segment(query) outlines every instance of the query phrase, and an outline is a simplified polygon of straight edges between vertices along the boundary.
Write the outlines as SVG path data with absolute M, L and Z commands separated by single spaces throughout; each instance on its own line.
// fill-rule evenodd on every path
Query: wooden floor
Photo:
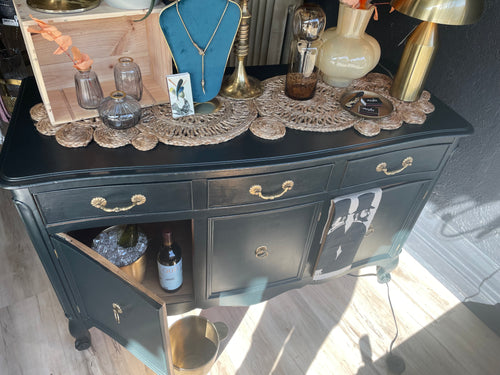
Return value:
M 374 277 L 355 278 L 346 276 L 328 283 L 291 291 L 269 301 L 250 307 L 220 307 L 191 313 L 200 313 L 213 321 L 223 321 L 229 326 L 229 335 L 222 345 L 220 355 L 210 375 L 300 375 L 305 374 L 320 375 L 389 374 L 384 359 L 396 330 L 388 303 L 386 285 L 378 284 Z M 7 192 L 0 190 L 0 375 L 140 375 L 153 373 L 118 344 L 97 330 L 91 329 L 93 344 L 89 351 L 79 352 L 73 349 L 74 342 L 67 330 L 66 320 Z M 394 346 L 394 352 L 404 358 L 406 363 L 406 374 L 434 375 L 498 375 L 500 371 L 500 338 L 491 331 L 412 258 L 403 252 L 399 268 L 393 274 L 390 291 L 399 326 L 399 337 Z M 373 272 L 372 268 L 362 272 Z

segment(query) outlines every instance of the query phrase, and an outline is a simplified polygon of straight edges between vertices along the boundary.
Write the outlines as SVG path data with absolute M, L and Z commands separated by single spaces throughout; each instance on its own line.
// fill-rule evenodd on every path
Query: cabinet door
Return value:
M 316 228 L 321 202 L 261 212 L 213 218 L 209 219 L 209 242 L 207 258 L 208 270 L 208 297 L 213 298 L 242 293 L 258 293 L 266 288 L 283 283 L 299 280 L 302 276 Z
M 359 247 L 353 262 L 365 262 L 375 257 L 386 256 L 394 256 L 404 243 L 410 232 L 412 227 L 418 216 L 423 205 L 423 199 L 429 189 L 430 181 L 419 181 L 388 187 L 383 189 L 382 198 L 371 225 Z
M 65 270 L 66 275 L 77 295 L 77 299 L 83 304 L 79 307 L 82 314 L 86 314 L 93 324 L 112 337 L 154 371 L 159 374 L 173 374 L 171 365 L 166 308 L 165 303 L 146 289 L 121 273 L 118 268 L 99 255 L 95 253 L 84 245 L 66 234 L 59 234 L 53 237 L 53 241 Z

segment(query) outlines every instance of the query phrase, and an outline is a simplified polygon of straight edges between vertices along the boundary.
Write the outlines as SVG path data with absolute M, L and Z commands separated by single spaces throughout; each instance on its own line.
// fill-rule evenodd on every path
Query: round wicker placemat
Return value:
M 159 141 L 168 145 L 187 146 L 195 146 L 221 143 L 232 139 L 246 131 L 258 114 L 255 104 L 251 101 L 235 101 L 223 98 L 218 98 L 221 104 L 219 109 L 215 113 L 209 114 L 187 116 L 177 119 L 172 118 L 170 104 L 158 105 L 143 109 L 141 122 L 133 128 L 125 130 L 116 130 L 106 127 L 99 118 L 83 120 L 67 123 L 52 125 L 49 120 L 43 104 L 39 103 L 30 110 L 36 128 L 42 134 L 55 137 L 56 141 L 64 147 L 84 147 L 93 140 L 102 147 L 109 148 L 116 148 L 130 144 L 138 150 L 147 151 L 153 149 Z
M 286 132 L 286 128 L 283 122 L 273 117 L 266 116 L 264 117 L 260 117 L 254 120 L 250 126 L 250 131 L 255 135 L 260 138 L 270 140 L 275 140 L 284 137 Z
M 412 124 L 422 124 L 426 118 L 426 114 L 434 112 L 434 106 L 429 102 L 430 94 L 425 90 L 420 99 L 412 103 L 407 103 L 393 98 L 389 93 L 392 81 L 388 76 L 376 72 L 354 81 L 348 88 L 336 88 L 319 81 L 317 85 L 315 96 L 311 100 L 302 101 L 292 100 L 284 94 L 285 76 L 279 76 L 268 79 L 263 82 L 264 88 L 264 94 L 255 100 L 260 116 L 274 116 L 280 118 L 288 128 L 306 131 L 326 132 L 339 131 L 352 127 L 365 136 L 375 136 L 382 130 L 390 130 L 399 128 L 404 122 Z M 342 108 L 339 102 L 340 97 L 348 90 L 361 90 L 372 91 L 385 97 L 393 103 L 394 111 L 387 117 L 380 119 L 366 119 L 353 115 Z

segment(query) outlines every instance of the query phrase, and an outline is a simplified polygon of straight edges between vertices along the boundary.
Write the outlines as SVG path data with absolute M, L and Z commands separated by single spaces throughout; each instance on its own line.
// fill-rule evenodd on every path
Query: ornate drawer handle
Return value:
M 135 194 L 131 198 L 132 205 L 125 207 L 106 208 L 107 203 L 106 199 L 101 197 L 96 197 L 91 200 L 91 205 L 106 212 L 121 212 L 129 210 L 138 205 L 143 205 L 146 201 L 146 197 L 141 194 Z
M 403 160 L 402 164 L 402 168 L 399 169 L 394 171 L 388 171 L 387 168 L 387 163 L 383 162 L 377 165 L 376 170 L 378 172 L 383 172 L 387 175 L 393 175 L 397 174 L 401 172 L 405 169 L 413 164 L 413 157 L 407 157 Z
M 249 193 L 253 195 L 259 196 L 261 198 L 265 200 L 272 200 L 280 197 L 284 195 L 287 191 L 292 190 L 294 183 L 292 180 L 288 180 L 284 182 L 283 181 L 282 187 L 283 191 L 281 193 L 274 195 L 266 196 L 262 194 L 262 186 L 260 185 L 254 185 L 249 189 Z
M 112 303 L 112 305 L 115 321 L 118 323 L 116 324 L 120 324 L 120 314 L 124 313 L 123 312 L 122 308 L 117 304 L 116 303 Z
M 257 258 L 262 259 L 268 256 L 269 254 L 269 252 L 267 246 L 260 246 L 255 250 L 255 254 Z

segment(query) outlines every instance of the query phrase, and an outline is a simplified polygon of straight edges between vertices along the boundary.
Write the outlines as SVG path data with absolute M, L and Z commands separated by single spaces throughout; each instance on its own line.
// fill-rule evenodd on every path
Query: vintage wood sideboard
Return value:
M 383 131 L 376 137 L 364 137 L 352 129 L 329 133 L 302 132 L 288 129 L 285 138 L 275 141 L 265 141 L 248 132 L 222 144 L 196 147 L 177 147 L 160 144 L 152 151 L 142 152 L 128 146 L 117 149 L 104 149 L 93 143 L 84 148 L 72 149 L 61 147 L 56 140 L 37 133 L 28 110 L 41 100 L 34 79 L 28 78 L 23 83 L 0 160 L 0 180 L 3 188 L 11 190 L 15 204 L 69 321 L 69 327 L 77 349 L 87 349 L 90 344 L 89 328 L 95 326 L 111 336 L 159 374 L 172 373 L 166 315 L 219 305 L 248 305 L 263 301 L 291 289 L 314 283 L 313 276 L 331 213 L 331 199 L 373 188 L 382 188 L 382 199 L 371 225 L 354 257 L 352 269 L 377 264 L 380 282 L 387 281 L 403 245 L 441 172 L 461 137 L 472 133 L 472 126 L 436 98 L 431 98 L 436 108 L 423 125 L 403 125 L 399 130 Z M 150 236 L 152 247 L 145 281 L 140 284 L 90 249 L 91 238 L 105 227 L 126 223 L 139 223 Z M 184 284 L 176 294 L 163 293 L 158 283 L 154 257 L 162 226 L 172 225 L 184 255 Z M 119 212 L 110 212 L 91 206 L 94 197 L 105 197 L 108 208 L 129 208 Z M 134 206 L 130 198 L 139 193 L 147 199 L 144 204 Z M 261 196 L 248 192 L 253 185 L 261 186 Z M 268 68 L 261 74 L 271 76 L 279 71 Z M 411 165 L 401 165 L 408 156 L 414 159 Z M 294 181 L 291 190 L 283 183 L 287 181 Z M 386 162 L 386 171 L 376 167 Z

